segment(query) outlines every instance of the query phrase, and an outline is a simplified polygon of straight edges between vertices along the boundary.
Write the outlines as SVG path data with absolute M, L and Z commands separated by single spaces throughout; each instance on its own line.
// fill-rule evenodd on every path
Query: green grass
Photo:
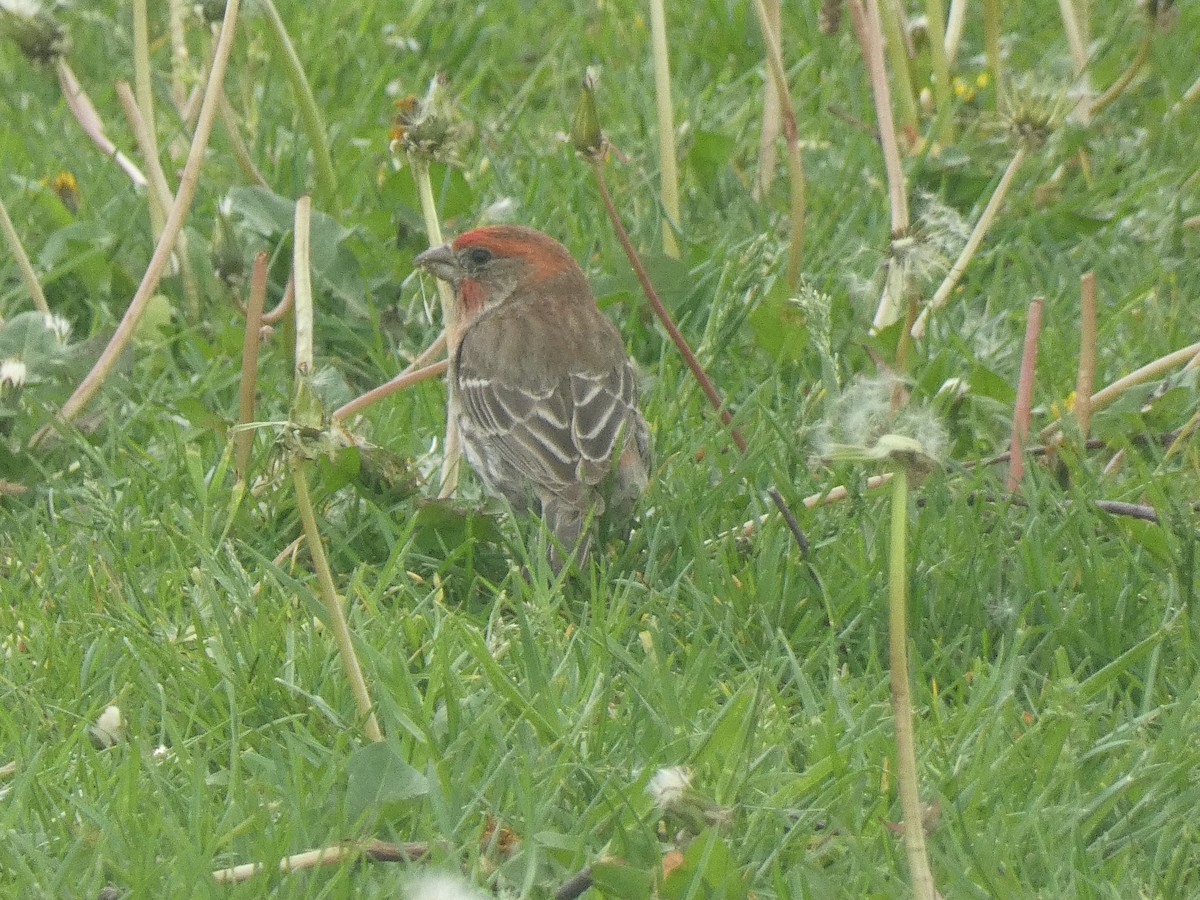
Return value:
M 876 294 L 854 286 L 874 275 L 888 241 L 882 166 L 873 136 L 830 111 L 874 121 L 853 35 L 819 36 L 810 4 L 786 10 L 783 36 L 809 175 L 805 278 L 830 296 L 831 365 L 815 352 L 820 325 L 767 308 L 786 261 L 787 188 L 782 174 L 765 206 L 750 201 L 764 61 L 749 5 L 710 1 L 668 13 L 683 174 L 683 261 L 659 259 L 649 32 L 635 4 L 418 4 L 412 14 L 372 1 L 314 12 L 279 4 L 329 129 L 340 194 L 331 215 L 351 232 L 317 268 L 317 354 L 331 402 L 386 380 L 435 335 L 433 287 L 409 275 L 422 241 L 415 189 L 387 154 L 391 82 L 416 95 L 442 70 L 470 128 L 459 168 L 434 180 L 453 232 L 503 197 L 517 202 L 516 219 L 559 236 L 582 262 L 646 376 L 644 405 L 656 437 L 656 471 L 633 539 L 597 555 L 596 568 L 563 589 L 523 581 L 507 559 L 544 567 L 528 524 L 435 516 L 409 491 L 382 492 L 325 465 L 316 481 L 321 524 L 393 757 L 416 769 L 423 792 L 362 802 L 371 764 L 303 553 L 296 565 L 271 562 L 300 531 L 289 485 L 263 432 L 253 462 L 268 487 L 235 509 L 224 432 L 236 410 L 242 323 L 206 258 L 217 202 L 242 180 L 217 128 L 189 224 L 206 314 L 145 338 L 89 410 L 87 428 L 32 456 L 17 448 L 63 399 L 70 376 L 30 388 L 0 452 L 0 476 L 31 488 L 0 500 L 0 762 L 18 766 L 0 785 L 0 894 L 90 897 L 110 883 L 126 896 L 393 897 L 399 876 L 392 864 L 345 865 L 217 888 L 208 873 L 357 836 L 432 842 L 434 861 L 512 896 L 540 897 L 606 853 L 649 872 L 674 838 L 643 788 L 659 766 L 690 765 L 695 789 L 734 811 L 723 838 L 734 866 L 757 897 L 895 897 L 907 890 L 903 846 L 882 822 L 898 820 L 886 659 L 887 497 L 868 495 L 799 515 L 813 546 L 810 574 L 776 515 L 748 541 L 713 538 L 772 508 L 765 490 L 775 484 L 791 502 L 864 473 L 812 464 L 812 429 L 828 411 L 835 384 L 874 370 L 864 347 Z M 1144 75 L 1088 129 L 1070 125 L 1027 163 L 979 256 L 915 355 L 913 402 L 938 407 L 952 439 L 948 465 L 919 484 L 910 523 L 911 647 L 918 760 L 924 799 L 941 801 L 941 822 L 928 841 L 934 874 L 945 897 L 1183 897 L 1198 893 L 1200 741 L 1194 443 L 1175 456 L 1131 439 L 1180 427 L 1197 409 L 1195 378 L 1177 378 L 1147 412 L 1140 396 L 1097 415 L 1093 429 L 1112 449 L 1030 468 L 1020 505 L 1002 501 L 1003 471 L 959 467 L 1005 448 L 1026 305 L 1035 293 L 1048 298 L 1035 395 L 1035 429 L 1074 388 L 1079 275 L 1094 267 L 1100 290 L 1098 386 L 1197 338 L 1200 235 L 1181 223 L 1199 212 L 1195 147 L 1200 107 L 1162 118 L 1200 71 L 1200 12 L 1182 3 L 1178 25 L 1158 38 Z M 71 122 L 51 72 L 31 68 L 8 41 L 0 52 L 0 190 L 56 310 L 73 321 L 76 340 L 112 330 L 152 252 L 144 200 Z M 661 332 L 649 320 L 585 166 L 555 136 L 568 128 L 584 66 L 600 63 L 599 115 L 629 163 L 609 162 L 610 187 L 672 310 L 735 409 L 752 451 L 739 458 Z M 313 169 L 282 69 L 271 60 L 262 21 L 246 18 L 227 85 L 255 160 L 276 193 L 291 198 L 312 186 Z M 971 222 L 1007 160 L 986 87 L 959 110 L 961 145 L 907 160 L 911 191 L 931 193 Z M 74 67 L 122 148 L 133 148 L 110 83 L 131 73 L 129 11 L 108 0 L 70 8 Z M 429 383 L 368 411 L 361 432 L 428 473 L 436 470 L 444 389 Z M 1010 71 L 1061 89 L 1070 60 L 1053 3 L 1006 5 Z M 1134 4 L 1103 1 L 1094 12 L 1096 86 L 1116 78 L 1137 45 Z M 262 348 L 259 418 L 282 421 L 292 386 L 283 328 Z M 281 293 L 291 248 L 283 229 L 263 237 L 234 215 L 238 252 L 275 251 L 269 304 Z M 1097 497 L 1154 504 L 1163 525 L 1109 517 L 1089 505 Z M 101 752 L 87 729 L 114 702 L 126 718 L 125 742 Z M 32 184 L 66 169 L 79 179 L 78 215 Z M 0 258 L 0 317 L 28 308 L 8 253 Z M 491 818 L 521 838 L 511 857 L 479 842 Z M 973 80 L 983 37 L 971 20 L 959 69 Z M 954 405 L 933 398 L 947 377 L 967 378 L 972 390 Z M 165 78 L 157 86 L 162 146 L 173 136 Z M 767 352 L 779 333 L 805 349 L 794 359 Z M 1061 186 L 1039 202 L 1033 191 L 1065 162 Z M 177 315 L 183 304 L 178 278 L 160 288 Z M 1115 475 L 1100 470 L 1119 446 L 1127 458 Z M 421 49 L 390 46 L 387 24 Z

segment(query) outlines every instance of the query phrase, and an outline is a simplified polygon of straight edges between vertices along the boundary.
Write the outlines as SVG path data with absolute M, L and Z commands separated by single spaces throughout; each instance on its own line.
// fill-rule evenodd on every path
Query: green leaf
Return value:
M 981 365 L 975 364 L 971 369 L 968 376 L 968 381 L 971 391 L 976 395 L 997 401 L 1007 405 L 1015 403 L 1015 389 L 1012 384 L 993 371 Z
M 430 790 L 425 776 L 407 764 L 401 757 L 396 746 L 388 742 L 374 742 L 355 751 L 347 761 L 347 779 L 346 810 L 349 821 L 359 823 L 366 817 L 374 818 L 380 816 L 392 817 L 401 813 L 416 799 L 425 796 Z
M 691 168 L 699 185 L 709 191 L 714 190 L 717 185 L 720 173 L 726 168 L 733 157 L 737 146 L 735 139 L 723 133 L 706 131 L 696 131 L 693 137 L 691 146 L 686 157 L 686 162 Z
M 781 279 L 776 281 L 769 292 L 762 297 L 750 313 L 749 320 L 756 343 L 776 359 L 789 362 L 798 362 L 809 354 L 809 332 L 804 313 L 796 303 L 792 302 L 791 293 L 785 281 Z
M 311 218 L 311 249 L 310 262 L 314 275 L 321 286 L 342 301 L 357 315 L 365 315 L 367 311 L 361 299 L 364 293 L 359 262 L 345 242 L 352 233 L 327 214 L 314 209 Z M 293 200 L 278 195 L 265 188 L 255 186 L 235 188 L 229 192 L 231 211 L 239 217 L 243 226 L 270 241 L 278 241 L 290 234 L 294 227 L 295 204 Z
M 649 873 L 624 864 L 614 863 L 597 863 L 590 867 L 593 889 L 603 896 L 621 900 L 647 900 L 651 897 L 652 879 Z
M 697 837 L 685 853 L 684 863 L 673 871 L 663 882 L 659 893 L 662 900 L 683 900 L 687 898 L 705 898 L 709 900 L 745 900 L 749 895 L 736 863 L 728 848 L 716 831 L 709 829 Z

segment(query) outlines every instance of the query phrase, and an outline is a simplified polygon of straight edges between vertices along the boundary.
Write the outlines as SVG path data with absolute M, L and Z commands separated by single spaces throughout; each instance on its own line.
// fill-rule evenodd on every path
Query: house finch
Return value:
M 456 301 L 458 345 L 451 348 L 452 414 L 457 417 L 466 458 L 489 492 L 506 498 L 515 510 L 538 510 L 556 544 L 550 548 L 550 563 L 556 574 L 573 549 L 581 563 L 586 557 L 589 541 L 583 531 L 588 515 L 611 511 L 627 513 L 647 482 L 651 455 L 647 425 L 638 408 L 635 374 L 618 331 L 599 310 L 585 276 L 566 249 L 548 235 L 524 226 L 500 225 L 476 228 L 419 255 L 414 262 L 453 285 Z

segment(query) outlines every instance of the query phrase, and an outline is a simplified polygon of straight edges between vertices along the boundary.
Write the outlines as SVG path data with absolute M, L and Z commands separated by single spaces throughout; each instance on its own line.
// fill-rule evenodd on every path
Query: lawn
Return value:
M 11 39 L 0 44 L 0 195 L 59 325 L 44 327 L 7 242 L 0 258 L 0 357 L 28 364 L 23 389 L 0 379 L 0 895 L 20 897 L 393 897 L 415 872 L 456 872 L 500 897 L 549 897 L 589 867 L 593 897 L 895 897 L 909 894 L 887 656 L 890 494 L 866 483 L 904 461 L 849 462 L 828 447 L 841 436 L 909 427 L 937 458 L 912 478 L 907 524 L 908 630 L 917 764 L 932 875 L 944 897 L 1200 897 L 1200 623 L 1197 619 L 1198 383 L 1181 361 L 1093 412 L 1086 444 L 1075 421 L 1081 275 L 1094 271 L 1097 301 L 1096 389 L 1200 339 L 1200 104 L 1182 99 L 1200 74 L 1200 5 L 1180 2 L 1157 28 L 1134 2 L 1076 0 L 1092 9 L 1087 79 L 1096 98 L 1144 52 L 1130 85 L 1084 122 L 1059 3 L 999 3 L 1006 107 L 985 58 L 982 2 L 970 3 L 948 107 L 917 99 L 918 131 L 899 131 L 913 219 L 913 297 L 932 297 L 1015 153 L 1013 111 L 1049 113 L 974 257 L 891 381 L 902 324 L 871 333 L 889 251 L 889 198 L 870 85 L 848 12 L 835 35 L 819 29 L 817 4 L 787 4 L 780 34 L 807 182 L 800 282 L 788 283 L 790 184 L 783 139 L 768 188 L 755 197 L 766 66 L 754 3 L 727 0 L 667 5 L 680 186 L 679 259 L 664 253 L 649 8 L 625 2 L 364 3 L 278 5 L 321 121 L 307 120 L 265 5 L 245 2 L 184 237 L 127 349 L 81 414 L 33 447 L 115 331 L 156 248 L 147 191 L 88 138 L 68 109 L 53 62 L 31 62 Z M 413 168 L 389 147 L 402 113 L 440 72 L 452 140 L 431 166 L 434 195 L 447 235 L 486 221 L 517 221 L 554 234 L 580 262 L 638 366 L 656 453 L 652 479 L 631 534 L 608 533 L 581 574 L 553 579 L 535 522 L 510 517 L 467 475 L 454 502 L 434 502 L 445 421 L 445 381 L 423 381 L 345 422 L 362 447 L 319 455 L 306 466 L 324 542 L 385 741 L 368 741 L 322 604 L 285 459 L 294 327 L 285 317 L 261 341 L 250 487 L 236 481 L 233 454 L 251 261 L 267 252 L 267 308 L 282 298 L 292 262 L 294 200 L 312 193 L 316 393 L 327 412 L 399 373 L 441 331 L 437 288 L 411 262 L 428 245 Z M 70 64 L 117 148 L 147 173 L 113 83 L 136 78 L 130 5 L 99 0 L 58 8 Z M 596 111 L 613 149 L 603 168 L 618 211 L 666 305 L 724 396 L 749 447 L 741 454 L 652 314 L 569 133 L 588 66 L 597 68 Z M 165 4 L 150 4 L 149 46 L 158 156 L 173 191 L 193 134 L 172 101 L 202 87 L 213 36 L 191 7 L 175 85 Z M 1029 306 L 1045 298 L 1027 446 L 1061 416 L 1064 435 L 1046 455 L 1028 453 L 1017 493 L 1008 491 L 1007 451 Z M 366 839 L 424 845 L 418 862 L 343 862 L 281 875 L 279 860 L 306 850 Z M 668 767 L 686 767 L 691 787 L 665 808 L 647 787 Z M 810 545 L 807 557 L 771 501 L 773 487 L 788 501 Z M 930 83 L 929 41 L 918 34 L 911 63 L 918 91 Z M 248 862 L 270 869 L 239 884 L 217 884 L 213 872 Z M 892 421 L 893 385 L 907 388 L 907 419 Z M 328 141 L 329 168 L 310 138 L 316 126 Z M 845 500 L 803 502 L 843 484 Z

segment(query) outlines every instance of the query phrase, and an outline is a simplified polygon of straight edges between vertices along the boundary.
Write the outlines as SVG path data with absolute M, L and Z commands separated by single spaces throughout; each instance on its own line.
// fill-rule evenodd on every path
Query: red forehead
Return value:
M 573 258 L 562 244 L 540 231 L 522 226 L 509 225 L 482 226 L 461 234 L 451 243 L 455 250 L 476 246 L 487 248 L 497 257 L 525 258 L 543 275 L 549 275 L 575 265 Z

